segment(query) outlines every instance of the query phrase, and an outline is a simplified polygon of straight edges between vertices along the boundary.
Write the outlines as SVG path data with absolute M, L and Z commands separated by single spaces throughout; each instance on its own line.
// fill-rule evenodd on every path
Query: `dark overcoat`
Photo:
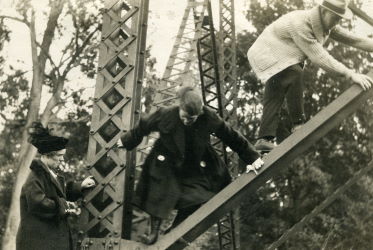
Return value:
M 122 136 L 122 144 L 126 149 L 131 150 L 141 143 L 143 137 L 153 132 L 159 132 L 159 136 L 142 167 L 142 171 L 136 191 L 134 199 L 134 204 L 149 214 L 162 218 L 166 218 L 175 207 L 181 195 L 182 191 L 180 184 L 180 177 L 177 177 L 177 173 L 181 170 L 185 161 L 185 139 L 184 126 L 179 116 L 179 106 L 161 108 L 147 117 L 141 118 L 139 124 Z M 224 163 L 217 154 L 210 143 L 210 135 L 214 134 L 239 155 L 246 164 L 250 164 L 258 158 L 259 154 L 249 142 L 237 131 L 232 128 L 225 122 L 211 109 L 204 105 L 203 112 L 192 126 L 193 146 L 193 157 L 196 162 L 201 162 L 202 174 L 206 177 L 206 181 L 209 182 L 209 191 L 216 193 L 230 183 L 231 179 L 228 171 Z
M 72 182 L 66 183 L 62 176 L 58 176 L 57 179 L 52 176 L 48 168 L 39 160 L 34 160 L 31 165 L 31 172 L 28 178 L 22 188 L 20 200 L 20 212 L 21 218 L 16 241 L 16 250 L 69 250 L 73 249 L 71 233 L 67 222 L 66 207 L 66 200 L 75 201 L 81 196 L 81 184 Z

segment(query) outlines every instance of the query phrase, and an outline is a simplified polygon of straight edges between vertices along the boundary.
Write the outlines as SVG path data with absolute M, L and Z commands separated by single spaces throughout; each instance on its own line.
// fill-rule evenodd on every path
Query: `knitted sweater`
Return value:
M 348 76 L 350 76 L 353 72 L 335 59 L 327 52 L 323 45 L 329 37 L 355 47 L 359 47 L 373 52 L 373 43 L 371 39 L 367 39 L 356 36 L 341 28 L 336 27 L 330 31 L 330 35 L 325 33 L 321 22 L 319 8 L 315 6 L 312 10 L 297 10 L 284 15 L 267 27 L 250 48 L 247 55 L 251 66 L 256 75 L 262 82 L 266 82 L 269 78 L 290 66 L 302 62 L 307 58 L 327 71 Z M 363 44 L 359 41 L 363 41 Z

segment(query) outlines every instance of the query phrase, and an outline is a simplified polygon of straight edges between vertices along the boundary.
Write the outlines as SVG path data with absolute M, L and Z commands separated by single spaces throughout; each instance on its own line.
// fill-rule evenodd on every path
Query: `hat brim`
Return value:
M 349 10 L 351 9 L 347 7 L 345 13 L 343 14 L 337 12 L 327 7 L 322 4 L 320 4 L 320 6 L 330 11 L 343 18 L 349 20 L 352 18 L 353 14 L 351 10 Z

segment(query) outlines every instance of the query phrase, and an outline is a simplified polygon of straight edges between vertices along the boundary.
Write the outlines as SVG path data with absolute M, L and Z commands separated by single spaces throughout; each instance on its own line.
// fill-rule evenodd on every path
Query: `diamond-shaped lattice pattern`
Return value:
M 119 31 L 113 34 L 115 35 L 111 36 L 111 40 L 118 46 L 119 46 L 125 42 L 129 37 L 129 36 L 125 30 L 121 28 L 118 30 Z
M 91 202 L 94 207 L 100 212 L 101 212 L 109 205 L 113 202 L 113 199 L 103 190 L 101 190 L 92 200 Z
M 107 242 L 122 236 L 129 239 L 130 228 L 129 217 L 122 214 L 131 214 L 131 204 L 123 201 L 123 197 L 132 192 L 131 182 L 125 183 L 126 172 L 135 166 L 134 153 L 128 152 L 128 154 L 122 149 L 113 149 L 121 131 L 130 129 L 139 118 L 134 115 L 136 110 L 140 110 L 140 102 L 141 84 L 136 84 L 142 81 L 144 69 L 144 57 L 139 57 L 141 51 L 145 51 L 145 40 L 149 0 L 110 0 L 104 1 L 102 30 L 95 96 L 88 152 L 88 161 L 92 167 L 88 171 L 100 183 L 84 196 L 85 212 L 82 221 L 83 238 L 81 246 L 94 249 L 118 249 Z M 122 114 L 128 114 L 125 118 Z
M 110 232 L 107 228 L 100 223 L 98 223 L 88 231 L 88 237 L 95 238 L 103 238 L 107 236 Z
M 112 63 L 107 66 L 107 69 L 112 76 L 113 77 L 117 76 L 123 69 L 127 67 L 126 63 L 122 61 L 118 56 Z
M 105 104 L 111 109 L 112 109 L 125 97 L 119 93 L 115 88 L 113 88 L 109 91 L 108 91 L 102 99 Z
M 108 142 L 112 140 L 114 136 L 115 136 L 119 133 L 120 129 L 110 120 L 104 124 L 98 131 L 98 132 L 105 141 Z
M 101 176 L 105 177 L 108 174 L 116 167 L 116 163 L 109 157 L 104 156 L 99 161 L 98 160 L 94 166 L 95 169 L 99 172 Z

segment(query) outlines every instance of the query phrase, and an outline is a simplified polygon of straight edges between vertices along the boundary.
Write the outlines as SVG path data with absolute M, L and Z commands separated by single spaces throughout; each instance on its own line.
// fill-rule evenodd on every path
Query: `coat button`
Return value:
M 159 161 L 164 161 L 165 159 L 166 158 L 162 155 L 158 155 L 157 158 Z
M 201 161 L 200 164 L 200 166 L 204 168 L 205 166 L 206 168 L 206 162 L 205 161 Z

